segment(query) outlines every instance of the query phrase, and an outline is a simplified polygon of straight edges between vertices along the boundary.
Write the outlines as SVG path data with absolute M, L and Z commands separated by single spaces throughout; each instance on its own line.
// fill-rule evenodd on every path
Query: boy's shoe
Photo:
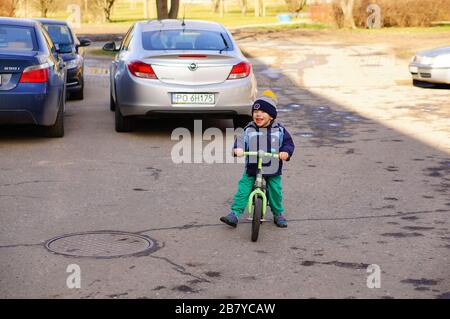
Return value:
M 285 228 L 287 227 L 287 222 L 284 216 L 284 215 L 280 214 L 282 215 L 274 215 L 274 222 L 278 227 Z
M 231 212 L 226 216 L 224 216 L 220 218 L 220 220 L 228 225 L 233 227 L 237 227 L 238 219 L 236 215 L 232 212 Z

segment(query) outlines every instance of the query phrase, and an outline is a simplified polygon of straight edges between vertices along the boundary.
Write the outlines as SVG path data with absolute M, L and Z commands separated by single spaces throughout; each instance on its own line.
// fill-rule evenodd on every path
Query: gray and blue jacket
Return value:
M 277 153 L 282 152 L 287 152 L 289 155 L 288 161 L 292 157 L 295 147 L 291 136 L 287 130 L 278 122 L 274 121 L 266 128 L 259 128 L 252 120 L 244 129 L 244 133 L 235 140 L 234 148 L 241 148 L 245 151 L 254 151 L 263 150 L 267 152 Z M 282 161 L 275 158 L 265 158 L 263 161 L 263 176 L 275 176 L 282 175 Z M 248 175 L 255 176 L 257 172 L 257 164 L 256 157 L 246 157 L 246 171 Z

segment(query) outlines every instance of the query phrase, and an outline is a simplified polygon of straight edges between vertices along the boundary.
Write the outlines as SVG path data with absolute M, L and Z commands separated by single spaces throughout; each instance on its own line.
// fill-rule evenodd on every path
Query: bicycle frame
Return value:
M 279 154 L 275 153 L 267 153 L 263 151 L 256 152 L 244 152 L 244 156 L 257 156 L 257 173 L 255 183 L 255 188 L 249 196 L 248 205 L 248 212 L 251 219 L 253 212 L 253 200 L 256 196 L 260 196 L 263 202 L 262 209 L 262 220 L 266 220 L 265 219 L 267 208 L 267 198 L 266 194 L 263 190 L 263 182 L 262 165 L 262 161 L 264 157 L 268 157 L 279 158 Z

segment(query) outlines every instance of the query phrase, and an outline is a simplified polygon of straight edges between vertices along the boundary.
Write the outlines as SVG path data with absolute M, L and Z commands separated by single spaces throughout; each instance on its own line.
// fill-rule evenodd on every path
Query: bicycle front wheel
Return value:
M 261 198 L 260 197 L 256 197 L 254 201 L 253 217 L 252 222 L 252 233 L 251 238 L 253 242 L 256 242 L 258 238 L 261 221 L 262 215 L 262 205 L 263 203 Z

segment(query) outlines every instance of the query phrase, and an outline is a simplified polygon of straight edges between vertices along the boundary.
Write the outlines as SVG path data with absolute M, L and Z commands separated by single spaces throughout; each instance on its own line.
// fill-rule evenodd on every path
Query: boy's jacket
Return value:
M 266 128 L 259 128 L 252 120 L 244 129 L 244 133 L 235 140 L 234 148 L 241 148 L 245 151 L 255 151 L 262 150 L 274 153 L 287 152 L 289 155 L 289 161 L 294 152 L 295 146 L 291 136 L 287 130 L 278 122 L 274 121 Z M 282 161 L 275 158 L 265 158 L 263 161 L 263 176 L 276 176 L 282 174 Z M 246 173 L 252 176 L 255 176 L 257 171 L 257 166 L 256 157 L 246 157 Z

